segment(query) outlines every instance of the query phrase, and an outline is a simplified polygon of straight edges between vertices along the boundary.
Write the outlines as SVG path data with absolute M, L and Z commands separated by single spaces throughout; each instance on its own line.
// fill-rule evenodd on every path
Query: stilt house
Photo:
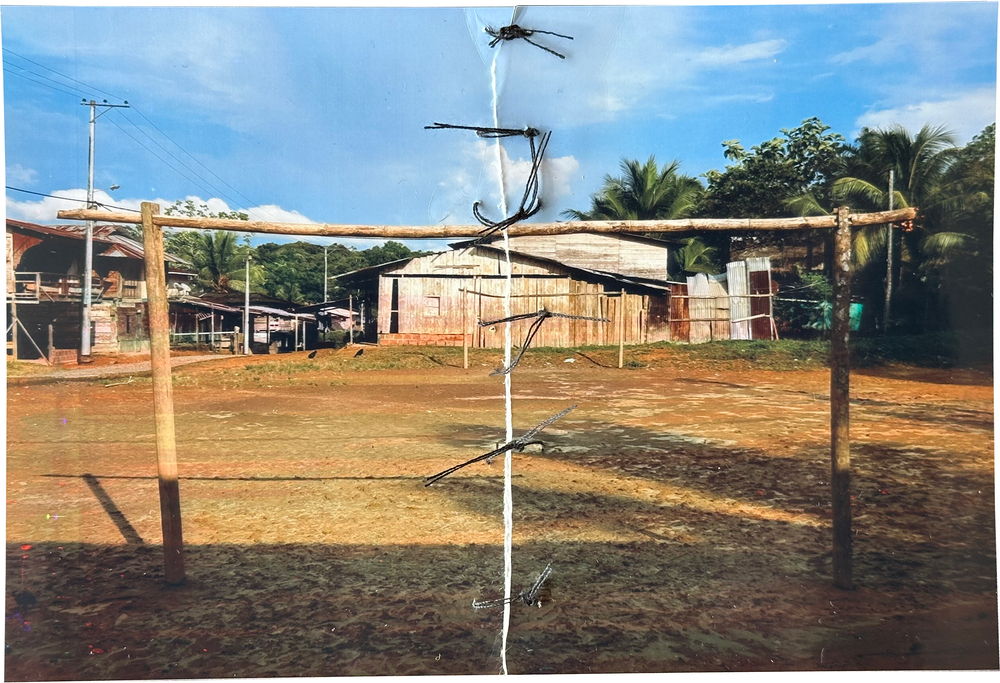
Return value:
M 148 351 L 148 325 L 146 319 L 145 273 L 142 244 L 114 232 L 116 226 L 95 226 L 93 230 L 93 269 L 89 276 L 82 275 L 86 244 L 84 227 L 77 225 L 45 226 L 18 220 L 6 219 L 8 325 L 14 325 L 8 333 L 8 351 L 15 347 L 19 358 L 37 358 L 44 355 L 52 362 L 75 361 L 81 338 L 83 288 L 90 287 L 92 304 L 90 312 L 92 352 L 99 355 Z M 180 286 L 194 277 L 189 264 L 178 256 L 166 254 L 167 286 Z

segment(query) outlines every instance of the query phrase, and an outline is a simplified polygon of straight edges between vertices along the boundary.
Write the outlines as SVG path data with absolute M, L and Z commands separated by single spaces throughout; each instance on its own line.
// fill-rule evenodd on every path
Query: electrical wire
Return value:
M 188 165 L 146 131 L 126 116 L 121 114 L 122 110 L 116 110 L 116 113 L 144 136 L 154 145 L 170 157 L 185 170 L 189 172 L 203 183 L 202 188 L 207 190 L 232 204 L 239 204 L 233 200 L 233 198 L 228 196 L 206 178 Z
M 56 87 L 48 83 L 26 76 L 22 73 L 13 70 L 5 66 L 2 70 L 5 72 L 43 86 L 53 90 L 67 94 L 75 98 L 79 96 L 79 93 L 74 93 L 59 87 Z
M 149 152 L 165 163 L 170 168 L 203 189 L 209 188 L 211 194 L 217 195 L 231 205 L 237 206 L 244 202 L 249 206 L 259 205 L 223 179 L 168 135 L 147 116 L 132 103 L 128 107 L 133 110 L 166 139 L 210 174 L 240 197 L 240 201 L 236 201 L 184 162 L 153 137 L 125 115 L 125 110 L 116 110 L 121 116 L 150 140 L 156 146 L 171 157 L 186 170 L 202 181 L 202 186 L 190 177 L 169 164 L 133 136 L 129 136 Z M 43 79 L 49 83 L 31 78 L 19 72 L 10 70 L 6 65 L 3 71 L 49 88 L 75 97 L 95 92 L 120 100 L 125 101 L 122 97 L 96 87 L 22 55 L 4 46 L 3 52 L 53 73 L 62 78 L 86 87 L 86 90 L 56 80 L 17 64 L 10 63 L 11 67 L 26 71 Z M 64 88 L 76 90 L 76 94 Z M 120 130 L 127 133 L 124 129 L 118 126 Z
M 114 99 L 122 100 L 125 99 L 94 86 L 62 73 L 52 68 L 24 56 L 5 47 L 1 49 L 5 52 L 60 76 L 61 77 L 87 87 L 88 91 L 94 91 L 113 98 Z
M 55 195 L 32 191 L 14 187 L 8 185 L 4 187 L 8 190 L 39 196 L 58 199 L 68 201 L 84 203 L 88 203 L 87 199 L 79 199 Z M 140 213 L 138 210 L 104 203 L 96 201 L 91 202 L 99 207 L 112 208 L 131 212 Z
M 128 137 L 132 139 L 137 144 L 159 160 L 166 166 L 196 186 L 204 190 L 205 188 L 199 184 L 199 181 L 193 178 L 174 166 L 168 161 L 158 154 L 144 143 L 112 119 L 107 120 Z

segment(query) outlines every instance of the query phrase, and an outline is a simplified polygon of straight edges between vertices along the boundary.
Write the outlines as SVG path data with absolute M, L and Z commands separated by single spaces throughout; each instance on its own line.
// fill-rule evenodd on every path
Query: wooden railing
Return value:
M 31 271 L 21 271 L 14 274 L 13 291 L 7 291 L 7 300 L 19 303 L 35 303 L 51 301 L 68 301 L 81 300 L 82 296 L 81 277 L 72 275 Z M 103 290 L 103 280 L 98 277 L 91 277 L 91 295 L 94 300 L 100 300 Z
M 18 271 L 14 275 L 12 292 L 9 282 L 6 300 L 18 303 L 31 303 L 64 301 L 79 301 L 82 297 L 81 278 L 76 275 L 30 271 Z M 92 300 L 97 301 L 104 299 L 141 299 L 143 290 L 141 281 L 116 278 L 103 278 L 94 275 L 91 279 L 91 292 Z

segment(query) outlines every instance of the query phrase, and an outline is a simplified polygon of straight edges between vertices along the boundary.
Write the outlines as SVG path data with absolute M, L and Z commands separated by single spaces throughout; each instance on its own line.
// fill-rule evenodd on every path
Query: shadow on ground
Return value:
M 492 546 L 195 546 L 187 549 L 188 583 L 170 589 L 161 583 L 161 548 L 150 546 L 36 545 L 8 545 L 7 680 L 56 680 L 496 673 L 500 610 L 473 610 L 471 602 L 489 595 L 499 583 L 500 549 Z M 514 605 L 508 659 L 514 673 L 650 672 L 883 668 L 996 668 L 996 603 L 972 597 L 946 608 L 915 605 L 873 621 L 860 614 L 865 604 L 890 599 L 880 591 L 837 592 L 813 571 L 794 572 L 750 588 L 738 578 L 768 559 L 753 551 L 702 546 L 685 555 L 657 542 L 630 544 L 533 544 L 516 548 L 514 575 L 528 581 L 547 561 L 553 565 L 549 599 L 540 608 Z M 11 595 L 29 590 L 37 601 L 25 611 Z

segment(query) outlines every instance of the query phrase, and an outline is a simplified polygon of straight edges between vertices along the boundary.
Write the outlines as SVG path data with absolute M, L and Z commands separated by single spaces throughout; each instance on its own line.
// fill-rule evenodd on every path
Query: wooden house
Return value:
M 192 296 L 182 294 L 169 297 L 170 344 L 176 348 L 183 347 L 199 349 L 228 350 L 233 353 L 241 352 L 236 332 L 242 325 L 243 314 L 242 309 Z
M 280 353 L 317 348 L 319 338 L 317 318 L 313 313 L 301 312 L 301 308 L 292 302 L 252 291 L 249 298 L 249 327 L 251 331 L 250 348 L 251 353 Z M 238 312 L 239 317 L 231 325 L 242 326 L 245 303 L 245 295 L 240 292 L 213 292 L 204 294 L 199 297 L 200 301 L 213 303 Z
M 634 236 L 573 234 L 511 239 L 513 314 L 528 313 L 544 308 L 552 312 L 591 318 L 606 318 L 608 322 L 551 317 L 541 327 L 532 345 L 562 347 L 615 344 L 620 330 L 628 345 L 669 339 L 667 263 L 668 245 L 657 240 Z M 337 276 L 342 285 L 358 292 L 375 325 L 373 340 L 385 345 L 414 344 L 462 345 L 464 334 L 472 347 L 495 348 L 503 344 L 502 325 L 481 327 L 478 323 L 504 317 L 505 259 L 502 244 L 495 240 L 487 243 L 461 242 L 448 251 L 389 263 Z M 516 323 L 515 333 L 531 324 L 531 319 Z
M 53 362 L 75 360 L 80 345 L 83 295 L 85 286 L 90 288 L 92 305 L 90 310 L 92 349 L 94 355 L 148 351 L 145 280 L 142 244 L 114 232 L 116 226 L 95 226 L 93 232 L 93 268 L 88 277 L 82 274 L 85 257 L 85 228 L 78 225 L 45 226 L 7 218 L 6 223 L 7 266 L 7 302 L 11 320 L 15 320 L 16 340 L 9 334 L 9 346 L 16 346 L 19 358 L 36 358 L 44 354 Z M 175 255 L 167 254 L 168 285 L 180 285 L 193 277 L 186 262 Z
M 516 315 L 545 310 L 573 317 L 551 317 L 544 322 L 532 342 L 534 346 L 569 347 L 592 345 L 639 344 L 662 341 L 700 342 L 728 338 L 773 339 L 769 290 L 755 273 L 762 269 L 767 282 L 771 275 L 765 259 L 749 268 L 744 261 L 729 264 L 727 272 L 717 276 L 694 276 L 681 283 L 668 280 L 669 243 L 633 235 L 601 234 L 566 234 L 546 236 L 513 237 L 509 240 L 512 277 L 512 314 Z M 356 302 L 366 307 L 375 326 L 365 338 L 383 345 L 468 345 L 474 348 L 495 348 L 503 345 L 503 325 L 480 325 L 504 317 L 506 259 L 501 241 L 496 239 L 485 242 L 468 241 L 453 244 L 451 250 L 371 267 L 338 276 L 340 284 L 360 294 Z M 515 322 L 515 338 L 526 331 L 533 318 Z M 737 289 L 730 293 L 728 279 L 732 277 Z

